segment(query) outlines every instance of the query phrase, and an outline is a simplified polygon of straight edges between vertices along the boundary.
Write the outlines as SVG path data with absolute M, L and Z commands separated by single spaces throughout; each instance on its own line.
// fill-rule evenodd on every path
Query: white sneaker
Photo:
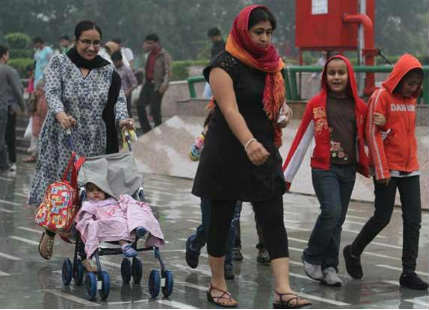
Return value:
M 12 172 L 16 171 L 17 167 L 16 169 L 16 164 L 14 163 L 10 166 L 9 171 Z
M 343 285 L 343 281 L 340 279 L 336 270 L 334 267 L 329 267 L 323 270 L 323 276 L 322 283 L 329 286 L 341 287 Z
M 304 266 L 304 270 L 307 276 L 314 280 L 319 281 L 321 281 L 324 277 L 321 269 L 321 265 L 316 265 L 306 262 L 302 256 L 302 261 Z

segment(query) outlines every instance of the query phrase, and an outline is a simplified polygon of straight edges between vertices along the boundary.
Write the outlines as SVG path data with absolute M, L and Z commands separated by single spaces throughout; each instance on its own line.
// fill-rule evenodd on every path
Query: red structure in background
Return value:
M 364 60 L 365 65 L 375 65 L 375 56 L 379 53 L 374 44 L 374 15 L 375 7 L 374 0 L 296 0 L 296 45 L 300 50 L 300 64 L 302 64 L 302 51 L 306 50 L 335 51 L 341 53 L 347 50 L 357 50 L 359 46 L 358 30 L 360 25 L 363 27 L 364 40 L 364 46 L 361 46 L 362 52 L 361 56 Z M 365 86 L 364 94 L 369 95 L 375 90 L 375 82 L 374 73 L 366 73 Z M 360 6 L 365 5 L 366 9 L 365 15 L 360 12 Z

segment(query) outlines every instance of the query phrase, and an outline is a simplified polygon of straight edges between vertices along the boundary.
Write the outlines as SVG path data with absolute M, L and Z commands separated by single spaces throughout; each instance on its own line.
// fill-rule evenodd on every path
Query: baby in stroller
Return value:
M 126 183 L 116 184 L 114 191 L 105 179 L 112 178 L 113 174 L 116 180 L 123 179 L 124 171 L 124 166 L 115 167 L 115 165 L 109 166 L 107 175 L 100 175 L 100 171 L 96 160 L 91 162 L 85 163 L 79 175 L 80 184 L 84 180 L 86 200 L 84 198 L 81 207 L 75 218 L 76 223 L 75 228 L 80 233 L 80 237 L 84 244 L 85 256 L 81 263 L 88 272 L 96 272 L 97 267 L 91 263 L 91 258 L 102 242 L 118 242 L 125 257 L 136 257 L 137 251 L 131 246 L 137 237 L 142 239 L 147 235 L 145 242 L 146 247 L 160 246 L 164 244 L 164 237 L 159 224 L 157 220 L 154 216 L 150 207 L 147 203 L 135 199 L 130 195 L 126 193 L 130 189 L 124 190 L 125 194 L 120 194 L 120 187 L 128 187 Z
M 118 200 L 110 196 L 93 183 L 90 182 L 85 185 L 87 200 L 83 202 L 82 206 L 76 217 L 76 229 L 79 231 L 81 238 L 85 245 L 85 250 L 86 258 L 81 262 L 88 272 L 95 272 L 97 267 L 91 264 L 90 258 L 98 248 L 101 242 L 118 241 L 123 253 L 125 257 L 136 257 L 137 251 L 132 247 L 131 243 L 136 237 L 143 238 L 148 231 L 149 235 L 146 240 L 146 247 L 155 246 L 161 246 L 164 242 L 164 238 L 158 222 L 152 213 L 151 209 L 146 203 L 138 201 L 127 195 L 121 195 Z

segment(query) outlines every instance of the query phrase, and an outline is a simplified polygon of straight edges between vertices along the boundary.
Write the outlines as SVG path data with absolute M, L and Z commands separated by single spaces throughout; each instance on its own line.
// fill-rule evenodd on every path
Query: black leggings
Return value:
M 262 229 L 262 233 L 264 237 L 265 246 L 269 253 L 271 259 L 289 257 L 287 235 L 283 219 L 283 204 L 282 195 L 267 201 L 251 202 L 254 208 L 255 216 Z M 210 256 L 217 257 L 221 257 L 225 255 L 227 237 L 231 221 L 233 217 L 234 206 L 236 202 L 235 200 L 228 201 L 222 200 L 210 200 L 211 210 L 211 215 L 208 232 L 208 236 L 207 249 Z

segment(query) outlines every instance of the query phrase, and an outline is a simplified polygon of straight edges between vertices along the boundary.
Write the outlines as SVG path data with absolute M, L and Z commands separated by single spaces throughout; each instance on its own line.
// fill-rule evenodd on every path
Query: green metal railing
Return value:
M 286 68 L 285 82 L 287 91 L 287 99 L 294 100 L 299 100 L 301 99 L 300 95 L 298 91 L 297 80 L 297 74 L 301 72 L 321 72 L 324 67 L 318 66 L 290 66 Z M 355 66 L 353 70 L 357 73 L 367 72 L 378 73 L 390 73 L 393 67 L 394 66 Z M 422 98 L 425 104 L 429 104 L 429 66 L 423 66 L 423 69 L 425 76 L 423 83 L 423 91 Z
M 286 89 L 287 99 L 292 100 L 301 100 L 300 95 L 298 91 L 297 74 L 303 72 L 321 72 L 324 67 L 318 66 L 286 66 L 285 83 Z M 391 66 L 355 66 L 353 70 L 357 73 L 365 72 L 382 73 L 390 73 L 393 67 Z M 423 69 L 425 76 L 423 83 L 423 90 L 422 99 L 425 104 L 429 104 L 429 66 L 423 66 Z M 187 79 L 190 97 L 192 98 L 196 98 L 195 84 L 206 81 L 203 76 L 195 76 Z

